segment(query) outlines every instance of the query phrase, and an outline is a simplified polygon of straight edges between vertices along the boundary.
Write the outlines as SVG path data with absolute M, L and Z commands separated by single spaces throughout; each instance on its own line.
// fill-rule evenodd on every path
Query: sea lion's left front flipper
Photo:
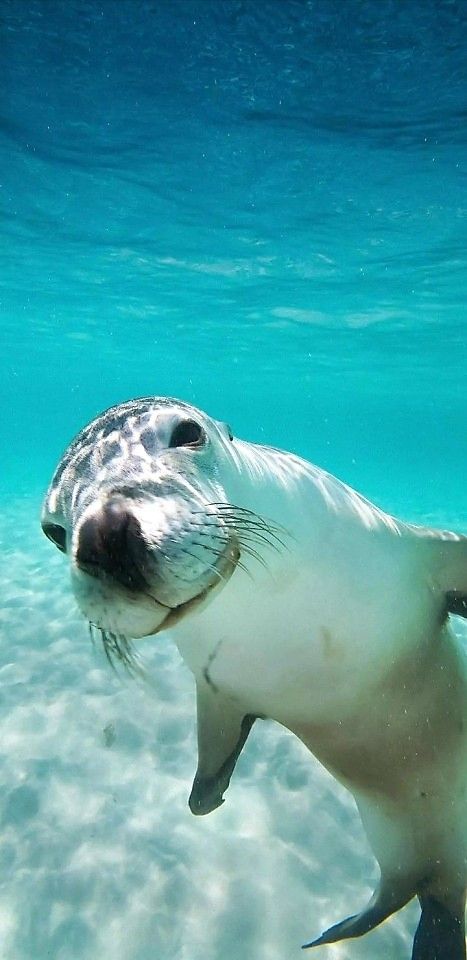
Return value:
M 442 531 L 421 527 L 409 527 L 412 536 L 420 547 L 428 556 L 431 569 L 430 581 L 433 589 L 440 591 L 445 614 L 453 614 L 467 619 L 467 536 L 460 535 L 449 531 Z
M 236 763 L 256 717 L 245 713 L 238 704 L 201 679 L 197 679 L 197 688 L 198 766 L 189 801 L 190 810 L 196 815 L 204 815 L 214 810 L 223 803 L 223 794 L 228 787 Z

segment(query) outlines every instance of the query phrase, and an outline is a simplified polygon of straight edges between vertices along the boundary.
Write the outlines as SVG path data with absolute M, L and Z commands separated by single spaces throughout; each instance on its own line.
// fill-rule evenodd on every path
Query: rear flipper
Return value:
M 457 915 L 448 910 L 446 906 L 432 896 L 419 896 L 422 912 L 420 920 L 415 936 L 412 956 L 412 960 L 466 960 L 465 919 L 465 912 L 463 906 Z
M 414 897 L 415 893 L 413 888 L 406 885 L 401 885 L 400 881 L 391 882 L 386 881 L 375 892 L 368 905 L 361 913 L 350 917 L 332 927 L 315 940 L 303 945 L 303 949 L 336 942 L 344 939 L 360 937 L 375 928 L 385 919 L 400 909 Z M 415 960 L 426 960 L 421 955 Z M 455 956 L 451 960 L 458 960 Z M 447 954 L 444 960 L 448 960 Z

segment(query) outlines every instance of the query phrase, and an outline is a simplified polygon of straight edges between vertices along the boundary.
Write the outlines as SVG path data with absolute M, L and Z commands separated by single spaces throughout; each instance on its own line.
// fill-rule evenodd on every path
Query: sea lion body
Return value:
M 414 890 L 430 877 L 430 890 L 449 887 L 454 869 L 464 890 L 467 872 L 467 678 L 465 654 L 446 621 L 445 599 L 435 561 L 457 541 L 438 539 L 387 517 L 334 478 L 290 455 L 236 443 L 244 471 L 247 462 L 254 481 L 247 507 L 285 525 L 293 534 L 293 546 L 268 560 L 268 570 L 255 571 L 254 581 L 236 574 L 222 593 L 222 602 L 210 604 L 190 621 L 182 621 L 173 637 L 201 686 L 207 679 L 215 691 L 238 702 L 244 714 L 272 717 L 296 734 L 333 774 L 353 792 L 383 876 L 410 878 Z M 272 497 L 265 489 L 278 466 L 281 479 Z M 237 493 L 233 485 L 231 503 Z
M 448 624 L 448 611 L 465 614 L 467 594 L 467 541 L 458 535 L 412 527 L 386 515 L 340 481 L 292 454 L 231 439 L 227 430 L 190 406 L 148 397 L 141 408 L 122 405 L 105 414 L 117 437 L 132 416 L 133 447 L 126 445 L 126 456 L 105 459 L 106 436 L 97 420 L 80 436 L 51 484 L 44 511 L 44 528 L 63 527 L 69 541 L 76 594 L 85 615 L 103 629 L 132 636 L 172 627 L 179 650 L 195 676 L 197 688 L 199 763 L 189 804 L 194 814 L 206 813 L 220 805 L 239 754 L 256 717 L 269 717 L 289 728 L 353 794 L 381 871 L 381 883 L 367 909 L 324 934 L 315 944 L 362 935 L 417 894 L 423 913 L 414 943 L 413 960 L 461 960 L 465 955 L 464 916 L 467 872 L 467 674 L 465 652 Z M 147 464 L 151 485 L 133 467 L 138 455 L 138 431 L 148 431 L 148 409 L 157 438 Z M 197 437 L 186 416 L 203 432 L 203 443 L 173 443 L 173 437 Z

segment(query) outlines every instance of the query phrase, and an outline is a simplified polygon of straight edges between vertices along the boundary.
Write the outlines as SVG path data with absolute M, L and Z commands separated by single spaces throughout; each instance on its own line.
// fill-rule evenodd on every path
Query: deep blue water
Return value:
M 0 933 L 4 960 L 153 960 L 283 960 L 314 932 L 358 907 L 371 887 L 373 864 L 349 800 L 290 743 L 271 730 L 242 758 L 235 802 L 201 825 L 188 820 L 186 798 L 195 752 L 191 682 L 166 648 L 150 648 L 157 690 L 153 703 L 120 686 L 94 657 L 68 590 L 65 566 L 41 536 L 37 522 L 41 498 L 60 453 L 76 431 L 105 406 L 135 396 L 165 393 L 188 400 L 231 424 L 236 435 L 295 450 L 340 476 L 401 517 L 467 529 L 466 146 L 467 2 L 451 0 L 0 0 L 0 207 L 2 216 L 0 290 L 2 465 L 0 473 L 0 562 L 2 581 L 0 688 Z M 406 951 L 412 915 L 342 949 L 341 958 L 399 960 Z
M 1 202 L 4 219 L 1 282 L 2 331 L 6 339 L 1 355 L 1 400 L 7 417 L 2 486 L 6 495 L 42 488 L 59 453 L 75 430 L 105 405 L 135 395 L 166 393 L 186 398 L 233 423 L 236 433 L 291 447 L 336 471 L 390 507 L 430 511 L 463 494 L 465 443 L 466 141 L 465 80 L 467 4 L 460 2 L 377 0 L 373 2 L 197 0 L 93 2 L 2 0 L 1 131 Z

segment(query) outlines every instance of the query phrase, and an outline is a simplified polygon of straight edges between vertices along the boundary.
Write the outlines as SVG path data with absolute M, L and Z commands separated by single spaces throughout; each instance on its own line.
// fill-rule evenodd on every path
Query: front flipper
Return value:
M 413 888 L 406 885 L 401 885 L 400 881 L 391 882 L 387 881 L 375 891 L 368 905 L 361 913 L 350 917 L 332 927 L 315 940 L 303 945 L 303 949 L 333 943 L 344 939 L 360 937 L 375 928 L 384 920 L 405 905 L 415 894 Z
M 196 815 L 204 815 L 214 810 L 224 802 L 223 794 L 228 787 L 236 763 L 256 717 L 245 713 L 236 702 L 229 699 L 223 694 L 198 678 L 197 688 L 198 766 L 189 801 L 190 810 Z

